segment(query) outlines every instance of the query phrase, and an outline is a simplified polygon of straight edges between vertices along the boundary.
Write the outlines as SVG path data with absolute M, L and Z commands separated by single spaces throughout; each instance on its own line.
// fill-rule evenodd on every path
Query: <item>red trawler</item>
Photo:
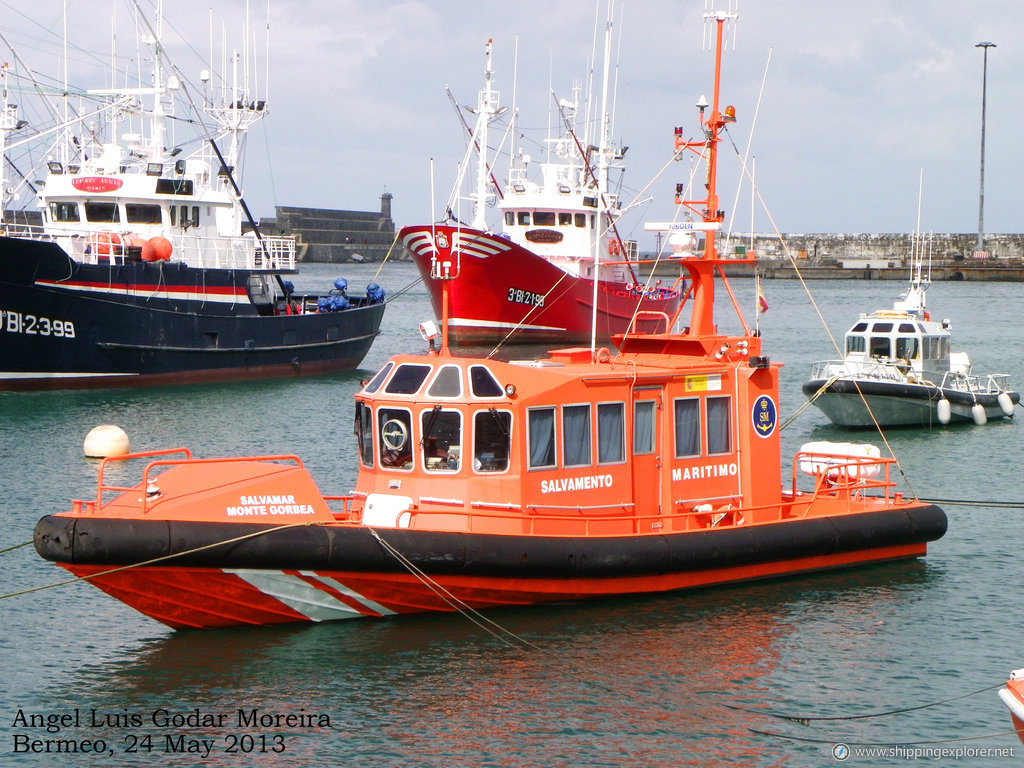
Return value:
M 470 133 L 469 151 L 478 153 L 472 224 L 458 222 L 449 201 L 445 222 L 403 227 L 399 237 L 424 278 L 437 318 L 442 315 L 442 295 L 447 293 L 450 340 L 459 345 L 488 345 L 498 343 L 588 343 L 594 338 L 604 341 L 631 328 L 644 332 L 666 331 L 665 320 L 677 312 L 682 301 L 681 280 L 665 288 L 652 279 L 652 262 L 638 259 L 636 242 L 621 239 L 616 225 L 623 208 L 609 181 L 613 174 L 621 172 L 624 149 L 610 144 L 607 120 L 596 145 L 578 137 L 574 123 L 579 98 L 559 105 L 565 134 L 547 141 L 547 159 L 539 164 L 539 181 L 529 177 L 530 158 L 519 153 L 503 192 L 492 174 L 487 155 L 489 125 L 507 110 L 499 106 L 499 93 L 492 88 L 491 42 L 486 47 L 485 87 L 478 94 L 476 127 Z M 493 197 L 500 197 L 501 229 L 489 229 L 484 213 Z M 438 260 L 455 265 L 444 282 L 434 275 L 433 265 Z M 604 105 L 608 100 L 607 66 L 605 70 Z
M 196 459 L 183 449 L 148 455 L 140 483 L 130 488 L 106 487 L 102 464 L 97 496 L 37 522 L 34 542 L 39 553 L 140 611 L 172 627 L 218 627 L 460 610 L 651 593 L 919 557 L 947 530 L 942 509 L 896 491 L 889 472 L 895 461 L 878 457 L 874 447 L 816 443 L 799 450 L 785 475 L 780 465 L 778 365 L 764 355 L 758 333 L 719 334 L 713 312 L 716 277 L 724 263 L 715 247 L 719 203 L 712 174 L 704 207 L 705 248 L 684 260 L 693 288 L 689 326 L 683 332 L 625 333 L 613 337 L 618 350 L 565 347 L 540 360 L 509 362 L 451 355 L 445 323 L 427 354 L 396 354 L 355 396 L 354 416 L 359 476 L 352 495 L 324 496 L 296 456 Z M 717 103 L 723 28 L 735 15 L 713 10 L 705 15 L 716 31 L 715 100 L 701 117 L 700 140 L 681 144 L 714 160 L 725 116 Z M 453 265 L 435 260 L 434 277 L 446 287 Z

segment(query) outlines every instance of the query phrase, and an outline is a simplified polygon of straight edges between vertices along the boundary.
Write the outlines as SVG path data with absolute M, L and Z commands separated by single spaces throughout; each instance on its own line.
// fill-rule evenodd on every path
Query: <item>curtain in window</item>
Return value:
M 576 466 L 589 465 L 591 461 L 590 405 L 563 406 L 563 440 L 564 462 L 566 466 Z
M 529 410 L 529 463 L 531 468 L 546 467 L 554 466 L 554 409 L 549 409 Z
M 624 403 L 606 403 L 598 405 L 598 463 L 616 463 L 624 460 Z
M 708 397 L 707 402 L 708 454 L 721 454 L 731 452 L 731 421 L 730 416 L 731 406 L 730 397 Z
M 676 457 L 696 456 L 700 454 L 699 400 L 695 399 L 682 399 L 674 402 Z
M 633 447 L 633 454 L 646 454 L 654 451 L 654 423 L 655 401 L 639 401 L 634 404 Z

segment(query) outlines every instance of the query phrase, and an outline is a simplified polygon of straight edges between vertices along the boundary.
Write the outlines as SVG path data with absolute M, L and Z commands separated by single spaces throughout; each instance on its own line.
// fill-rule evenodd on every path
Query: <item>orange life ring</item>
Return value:
M 621 252 L 620 244 L 618 239 L 610 239 L 608 242 L 608 249 L 609 255 L 614 256 L 619 256 Z

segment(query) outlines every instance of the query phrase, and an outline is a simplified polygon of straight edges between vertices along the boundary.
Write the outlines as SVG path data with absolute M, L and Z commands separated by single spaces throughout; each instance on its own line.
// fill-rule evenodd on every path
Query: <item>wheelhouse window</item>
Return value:
M 512 227 L 515 223 L 515 216 L 514 212 L 510 211 L 506 211 L 504 215 L 505 224 Z
M 530 226 L 530 213 L 527 211 L 519 211 L 518 214 L 518 221 L 519 225 L 526 226 Z
M 731 397 L 708 397 L 706 402 L 707 412 L 707 446 L 709 455 L 731 453 Z
M 866 344 L 865 337 L 861 336 L 849 336 L 847 339 L 847 353 L 863 353 L 866 348 Z
M 917 337 L 901 337 L 896 339 L 896 357 L 905 360 L 917 359 L 919 350 Z
M 419 390 L 431 369 L 430 365 L 414 364 L 400 364 L 384 390 L 388 394 L 414 394 Z
M 694 398 L 674 400 L 675 458 L 691 457 L 700 455 L 701 443 L 701 433 L 699 399 Z
M 563 463 L 565 467 L 588 466 L 592 463 L 591 452 L 591 414 L 589 405 L 579 405 L 563 406 L 562 413 Z
M 622 463 L 625 459 L 624 426 L 625 408 L 623 403 L 600 403 L 597 407 L 598 431 L 598 464 Z
M 870 353 L 872 357 L 891 357 L 891 346 L 889 337 L 872 337 L 870 343 Z
M 461 464 L 461 434 L 462 414 L 456 410 L 443 410 L 440 405 L 435 405 L 432 409 L 421 414 L 423 464 L 428 472 L 457 472 Z
M 126 220 L 128 223 L 151 224 L 162 224 L 161 211 L 161 207 L 157 205 L 139 204 L 132 204 L 130 203 L 125 205 Z
M 586 228 L 586 215 L 582 213 L 575 213 L 574 216 L 574 226 L 578 228 Z
M 529 469 L 550 468 L 555 466 L 555 408 L 537 408 L 528 410 L 528 423 Z
M 504 389 L 494 376 L 489 369 L 481 365 L 474 365 L 470 367 L 470 381 L 472 394 L 476 397 L 486 398 L 489 397 L 501 397 L 504 393 Z
M 655 426 L 656 402 L 652 400 L 644 400 L 634 403 L 633 426 L 633 453 L 637 455 L 648 454 L 655 452 Z
M 86 218 L 88 222 L 105 223 L 112 223 L 120 221 L 119 211 L 116 203 L 104 202 L 93 202 L 89 201 L 84 204 Z
M 558 222 L 559 226 L 566 226 L 564 227 L 572 226 L 573 218 L 573 214 L 566 212 L 560 212 L 558 215 Z
M 354 424 L 361 464 L 368 467 L 373 465 L 373 426 L 372 409 L 364 403 L 356 401 L 355 424 Z
M 77 203 L 73 202 L 50 202 L 49 206 L 50 216 L 51 220 L 55 222 L 79 222 L 80 220 Z
M 508 469 L 511 441 L 511 413 L 490 408 L 485 411 L 478 411 L 474 417 L 474 469 L 478 472 L 502 472 Z
M 410 469 L 413 463 L 412 456 L 412 440 L 411 413 L 405 409 L 381 408 L 378 412 L 378 431 L 381 448 L 380 462 L 383 467 L 397 469 Z
M 534 224 L 538 226 L 554 226 L 556 219 L 554 212 L 544 211 L 536 211 L 533 215 Z
M 380 387 L 386 377 L 393 367 L 394 363 L 389 361 L 369 382 L 363 390 L 368 393 L 375 393 Z
M 451 365 L 441 367 L 428 389 L 428 395 L 432 397 L 457 397 L 461 395 L 461 381 L 460 370 L 457 366 Z

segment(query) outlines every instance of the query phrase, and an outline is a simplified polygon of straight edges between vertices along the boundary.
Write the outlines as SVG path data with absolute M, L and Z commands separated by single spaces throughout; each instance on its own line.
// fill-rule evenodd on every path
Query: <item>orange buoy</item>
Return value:
M 99 231 L 94 237 L 96 247 L 96 253 L 100 255 L 108 255 L 117 250 L 121 243 L 121 239 L 118 234 L 107 230 Z
M 127 245 L 133 247 L 139 247 L 142 260 L 147 262 L 151 262 L 155 260 L 153 249 L 149 240 L 145 238 L 135 235 L 126 236 Z
M 169 260 L 173 250 L 173 246 L 169 240 L 161 236 L 157 236 L 149 239 L 149 244 L 152 248 L 153 252 L 153 260 Z

